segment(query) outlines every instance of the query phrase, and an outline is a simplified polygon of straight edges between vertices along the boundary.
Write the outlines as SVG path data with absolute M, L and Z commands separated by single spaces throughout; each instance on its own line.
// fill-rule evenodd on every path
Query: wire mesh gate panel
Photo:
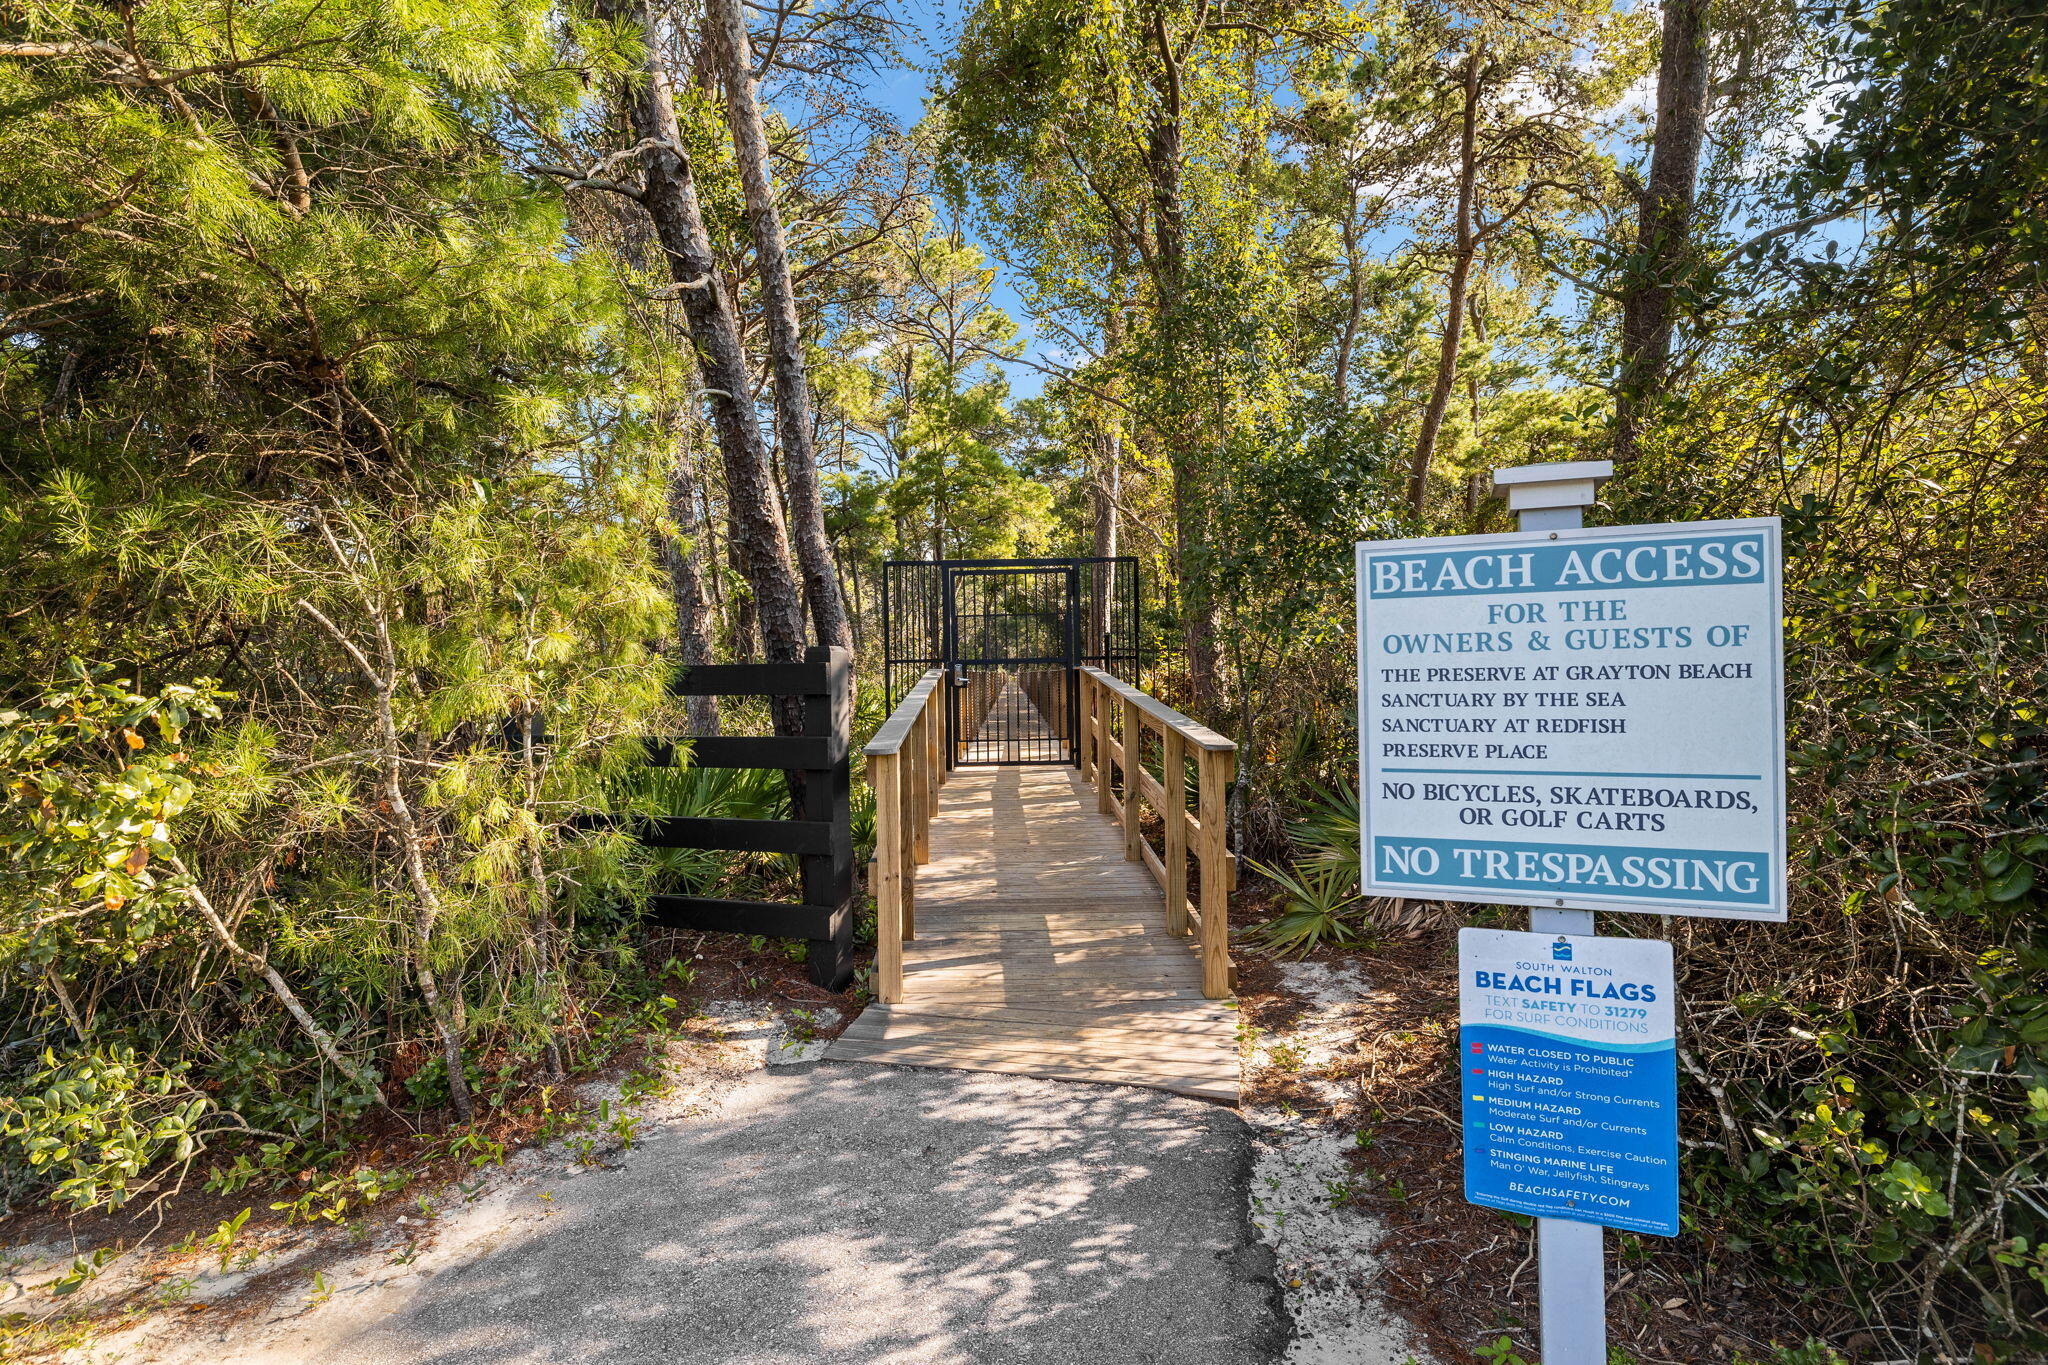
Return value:
M 1078 664 L 1091 664 L 1135 682 L 1139 673 L 1138 568 L 1134 558 L 1107 558 L 889 562 L 885 567 L 882 596 L 885 684 L 891 707 L 926 669 L 943 666 L 948 676 L 947 723 L 949 764 L 1073 763 L 1077 757 Z
M 1073 567 L 954 568 L 943 580 L 953 685 L 949 697 L 953 751 L 958 764 L 1072 763 L 1076 731 L 1070 720 L 1079 707 L 1074 669 L 1079 649 L 1078 574 Z

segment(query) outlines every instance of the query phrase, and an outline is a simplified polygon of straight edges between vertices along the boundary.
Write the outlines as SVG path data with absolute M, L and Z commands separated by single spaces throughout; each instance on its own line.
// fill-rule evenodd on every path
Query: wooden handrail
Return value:
M 943 677 L 943 669 L 933 668 L 924 673 L 862 750 L 870 758 L 898 753 L 918 720 L 931 693 L 937 690 Z
M 1237 879 L 1237 858 L 1228 850 L 1225 794 L 1236 768 L 1237 744 L 1101 669 L 1080 668 L 1080 751 L 1082 776 L 1096 785 L 1098 811 L 1116 817 L 1123 829 L 1126 859 L 1141 862 L 1162 886 L 1169 932 L 1197 934 L 1205 997 L 1228 997 L 1236 981 L 1228 950 L 1228 901 Z M 1142 810 L 1147 803 L 1162 817 L 1165 854 L 1156 853 L 1142 835 Z M 1148 728 L 1160 737 L 1163 782 L 1144 768 L 1144 733 Z M 1199 906 L 1189 905 L 1187 863 L 1191 852 L 1200 870 Z M 1196 765 L 1196 811 L 1187 809 L 1187 764 L 1191 753 Z
M 1082 666 L 1079 670 L 1083 677 L 1094 681 L 1128 702 L 1134 703 L 1147 718 L 1156 732 L 1170 728 L 1177 730 L 1187 742 L 1204 751 L 1236 753 L 1237 746 L 1235 742 L 1206 727 L 1111 674 L 1091 666 Z
M 875 793 L 875 856 L 870 868 L 870 887 L 877 904 L 876 998 L 883 1004 L 900 1003 L 903 993 L 903 941 L 915 937 L 915 867 L 930 858 L 929 826 L 946 773 L 943 739 L 944 670 L 935 668 L 924 673 L 864 749 L 868 780 Z

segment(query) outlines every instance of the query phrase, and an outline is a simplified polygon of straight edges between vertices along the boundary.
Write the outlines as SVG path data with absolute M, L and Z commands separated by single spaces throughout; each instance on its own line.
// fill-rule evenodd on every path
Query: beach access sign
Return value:
M 1780 524 L 1770 518 L 1361 543 L 1357 547 L 1360 740 L 1366 895 L 1783 921 L 1786 912 Z
M 1467 928 L 1460 931 L 1460 1050 L 1467 1201 L 1537 1217 L 1560 1218 L 1664 1236 L 1677 1236 L 1679 1207 L 1673 952 L 1669 942 Z

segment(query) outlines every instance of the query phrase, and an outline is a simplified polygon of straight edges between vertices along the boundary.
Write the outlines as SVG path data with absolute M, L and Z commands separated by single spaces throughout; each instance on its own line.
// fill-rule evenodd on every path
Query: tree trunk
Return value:
M 1163 432 L 1173 481 L 1172 502 L 1176 534 L 1175 556 L 1191 704 L 1204 708 L 1220 705 L 1217 645 L 1219 617 L 1210 544 L 1209 486 L 1212 461 L 1191 407 L 1193 395 L 1170 397 L 1169 431 Z M 1181 315 L 1186 293 L 1185 223 L 1181 189 L 1184 151 L 1181 74 L 1162 16 L 1154 14 L 1153 33 L 1159 64 L 1159 109 L 1148 131 L 1147 159 L 1152 195 L 1156 310 L 1171 364 L 1176 370 L 1185 366 L 1185 320 Z
M 828 543 L 828 557 L 841 601 L 844 605 L 852 651 L 857 657 L 864 646 L 865 635 L 859 579 L 859 543 L 857 537 Z M 812 410 L 813 448 L 822 452 L 824 446 L 825 416 L 814 406 Z M 837 453 L 832 463 L 841 473 L 847 469 L 845 425 L 837 422 Z
M 731 633 L 731 651 L 736 662 L 755 662 L 758 656 L 759 636 L 754 594 L 750 588 L 742 593 L 736 592 L 730 603 L 729 617 Z M 751 583 L 751 571 L 748 565 L 744 545 L 737 539 L 728 535 L 726 544 L 727 566 L 742 582 Z
M 1091 482 L 1090 497 L 1092 508 L 1091 553 L 1095 558 L 1113 561 L 1118 553 L 1119 529 L 1118 512 L 1121 484 L 1121 438 L 1119 418 L 1110 414 L 1099 423 L 1096 435 L 1096 465 Z M 1116 564 L 1105 564 L 1096 575 L 1083 654 L 1104 656 L 1103 668 L 1112 669 L 1107 657 L 1116 588 Z
M 1476 250 L 1474 221 L 1477 174 L 1476 133 L 1480 77 L 1484 38 L 1476 40 L 1467 60 L 1464 84 L 1464 106 L 1460 140 L 1460 166 L 1454 229 L 1454 254 L 1448 289 L 1445 323 L 1435 385 L 1424 414 L 1411 464 L 1407 492 L 1409 504 L 1419 516 L 1425 509 L 1428 479 L 1441 427 L 1455 383 L 1469 277 Z
M 1348 385 L 1350 366 L 1361 319 L 1364 282 L 1360 266 L 1357 227 L 1357 192 L 1354 186 L 1350 192 L 1342 234 L 1347 264 L 1348 282 L 1348 304 L 1346 322 L 1340 341 L 1335 363 L 1333 384 L 1336 401 L 1340 412 L 1348 406 Z
M 1098 559 L 1114 560 L 1118 553 L 1122 463 L 1122 418 L 1119 411 L 1105 404 L 1096 427 L 1096 457 L 1090 491 L 1091 509 L 1091 554 Z M 1116 566 L 1112 563 L 1104 565 L 1096 577 L 1083 655 L 1101 654 L 1105 671 L 1114 671 L 1108 640 L 1112 623 L 1116 590 Z M 1121 301 L 1113 299 L 1103 323 L 1104 362 L 1111 362 L 1121 346 L 1123 326 Z
M 757 101 L 744 8 L 740 0 L 707 0 L 707 22 L 715 60 L 721 65 L 727 112 L 756 256 L 775 392 L 778 440 L 787 477 L 796 552 L 819 643 L 852 648 L 853 641 L 826 532 L 817 469 L 811 406 L 800 323 L 783 230 L 768 169 L 768 144 Z
M 1098 559 L 1116 559 L 1116 505 L 1122 496 L 1124 469 L 1122 433 L 1113 414 L 1096 427 L 1096 477 L 1090 481 L 1090 502 L 1094 508 L 1088 552 Z M 1104 643 L 1110 633 L 1110 602 L 1116 598 L 1116 565 L 1105 565 L 1087 625 L 1087 653 L 1107 653 Z
M 1471 434 L 1475 444 L 1480 441 L 1482 414 L 1479 386 L 1479 374 L 1476 369 L 1465 373 Z M 1479 295 L 1468 295 L 1467 308 L 1468 319 L 1483 356 L 1487 348 L 1488 336 L 1479 304 Z M 1468 507 L 1468 515 L 1475 515 L 1477 508 L 1475 503 Z M 1468 489 L 1468 502 L 1472 496 Z M 1476 481 L 1470 485 L 1476 487 Z
M 862 589 L 862 575 L 857 563 L 848 567 L 846 582 L 851 594 L 851 621 L 858 644 L 864 635 L 866 614 L 864 597 Z
M 1665 0 L 1656 113 L 1649 181 L 1640 199 L 1637 233 L 1629 280 L 1622 299 L 1614 458 L 1622 464 L 1636 458 L 1645 408 L 1656 399 L 1667 373 L 1673 328 L 1671 306 L 1676 277 L 1692 239 L 1698 170 L 1710 97 L 1707 0 Z
M 720 521 L 714 510 L 712 492 L 705 480 L 699 479 L 696 491 L 696 523 L 702 534 L 702 563 L 704 567 L 704 583 L 708 590 L 710 618 L 707 623 L 715 648 L 722 642 L 730 643 L 734 636 L 729 598 L 731 589 L 727 571 L 730 564 L 729 548 L 721 533 Z
M 764 653 L 770 661 L 800 662 L 805 644 L 802 600 L 790 564 L 787 532 L 774 477 L 751 402 L 750 371 L 734 312 L 720 280 L 703 220 L 692 168 L 685 156 L 649 0 L 601 0 L 612 15 L 627 14 L 643 26 L 645 49 L 642 79 L 628 82 L 625 101 L 639 143 L 646 186 L 641 196 L 676 282 L 697 356 L 724 465 L 732 545 L 753 589 Z
M 1224 701 L 1219 688 L 1217 641 L 1220 633 L 1220 603 L 1215 592 L 1211 539 L 1212 526 L 1206 488 L 1207 480 L 1196 475 L 1197 460 L 1180 461 L 1172 498 L 1176 533 L 1176 554 L 1191 706 L 1206 712 L 1219 708 Z
M 703 548 L 698 520 L 694 470 L 691 453 L 679 445 L 667 488 L 668 511 L 675 528 L 673 536 L 664 539 L 662 558 L 668 571 L 678 639 L 677 661 L 685 667 L 712 663 L 714 654 L 704 595 Z M 715 696 L 691 696 L 685 704 L 690 734 L 717 735 L 720 724 L 718 702 Z

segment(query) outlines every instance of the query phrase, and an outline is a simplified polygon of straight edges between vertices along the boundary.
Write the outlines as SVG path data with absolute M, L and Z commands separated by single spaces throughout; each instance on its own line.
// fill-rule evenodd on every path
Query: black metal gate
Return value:
M 954 561 L 892 561 L 886 564 L 882 595 L 885 681 L 891 707 L 927 668 L 944 667 L 948 678 L 947 747 L 949 765 L 1014 764 L 1072 764 L 1078 760 L 1078 664 L 1090 664 L 1136 682 L 1139 663 L 1137 563 L 1129 558 Z
M 962 765 L 1074 762 L 1075 729 L 1070 720 L 1078 706 L 1079 596 L 1077 571 L 1071 565 L 1035 567 L 953 567 L 942 576 L 952 686 L 948 691 L 949 727 L 956 762 Z

